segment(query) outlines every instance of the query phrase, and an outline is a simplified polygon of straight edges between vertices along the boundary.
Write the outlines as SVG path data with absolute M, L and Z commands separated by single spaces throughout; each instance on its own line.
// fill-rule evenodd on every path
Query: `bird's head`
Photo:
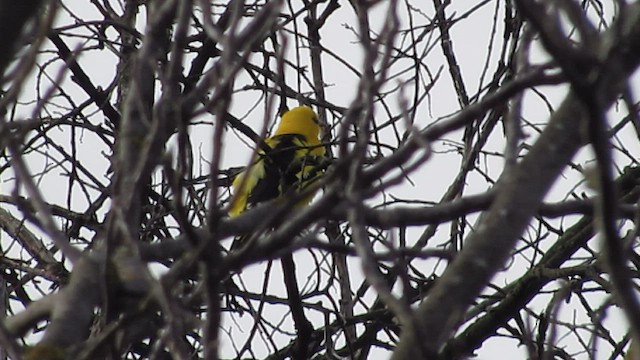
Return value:
M 320 126 L 317 114 L 308 106 L 299 106 L 288 111 L 282 115 L 281 121 L 274 135 L 293 134 L 300 134 L 306 137 L 308 141 L 318 140 L 320 133 Z

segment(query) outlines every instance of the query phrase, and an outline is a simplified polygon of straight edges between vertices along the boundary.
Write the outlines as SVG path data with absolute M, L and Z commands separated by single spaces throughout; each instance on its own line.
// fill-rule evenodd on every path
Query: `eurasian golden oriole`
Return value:
M 325 149 L 320 140 L 320 124 L 316 114 L 309 106 L 301 106 L 290 110 L 283 114 L 281 121 L 274 134 L 264 140 L 267 149 L 259 148 L 256 160 L 235 178 L 233 182 L 234 197 L 228 214 L 233 217 L 260 203 L 282 197 L 291 192 L 299 192 L 303 190 L 319 178 L 323 171 L 326 163 L 325 156 Z M 297 205 L 305 205 L 309 203 L 315 194 L 311 194 L 300 201 Z
M 284 113 L 280 123 L 273 135 L 265 139 L 264 146 L 259 146 L 256 159 L 233 180 L 234 195 L 229 212 L 230 217 L 236 216 L 256 205 L 263 202 L 284 197 L 291 193 L 298 193 L 304 190 L 321 176 L 326 166 L 325 149 L 320 140 L 320 125 L 317 115 L 310 107 L 300 106 Z M 291 254 L 284 254 L 281 259 L 284 281 L 292 317 L 301 343 L 308 343 L 313 329 L 311 324 L 306 318 L 302 301 L 295 274 L 295 263 Z M 302 347 L 292 350 L 292 359 L 307 359 L 306 347 Z M 315 195 L 313 191 L 297 202 L 295 206 L 303 206 L 309 203 Z M 239 237 L 231 247 L 233 249 L 243 243 L 244 237 Z

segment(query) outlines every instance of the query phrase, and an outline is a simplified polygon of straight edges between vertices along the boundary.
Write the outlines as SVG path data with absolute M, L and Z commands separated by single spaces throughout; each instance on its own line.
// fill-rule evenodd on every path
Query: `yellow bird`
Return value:
M 236 216 L 262 202 L 284 197 L 288 194 L 303 191 L 321 176 L 326 166 L 325 150 L 320 141 L 320 126 L 317 115 L 310 107 L 301 106 L 285 112 L 275 133 L 263 141 L 268 149 L 263 146 L 258 150 L 256 160 L 233 180 L 234 195 L 229 212 L 230 217 Z M 299 337 L 309 336 L 313 328 L 304 315 L 304 311 L 295 273 L 295 265 L 292 254 L 284 254 L 281 259 L 284 282 L 287 292 L 287 296 L 293 319 Z M 292 358 L 307 359 L 305 346 L 293 352 Z M 295 204 L 299 206 L 307 205 L 315 195 L 312 193 Z M 232 244 L 231 250 L 243 243 L 244 237 L 240 237 Z
M 232 217 L 236 216 L 260 203 L 281 197 L 291 192 L 301 192 L 322 175 L 326 164 L 325 155 L 325 150 L 320 141 L 320 124 L 316 114 L 309 106 L 300 106 L 288 111 L 283 115 L 280 123 L 275 133 L 264 141 L 269 150 L 259 149 L 257 159 L 235 178 L 232 185 L 234 192 L 234 197 L 228 214 Z M 300 201 L 297 205 L 306 205 L 310 202 L 314 193 Z

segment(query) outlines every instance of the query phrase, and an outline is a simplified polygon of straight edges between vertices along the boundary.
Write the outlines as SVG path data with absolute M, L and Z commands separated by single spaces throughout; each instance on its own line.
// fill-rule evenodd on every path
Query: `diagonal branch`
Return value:
M 490 279 L 502 266 L 509 256 L 511 250 L 531 219 L 546 193 L 583 143 L 582 135 L 576 121 L 589 118 L 581 101 L 572 90 L 556 112 L 552 115 L 549 124 L 531 150 L 507 177 L 501 179 L 497 186 L 497 195 L 489 210 L 484 213 L 475 232 L 468 236 L 465 248 L 446 270 L 426 299 L 417 310 L 417 321 L 430 333 L 426 339 L 421 339 L 433 359 L 441 346 L 458 324 L 467 308 L 480 293 Z M 624 50 L 613 55 L 618 66 L 603 74 L 602 85 L 597 90 L 603 101 L 603 108 L 609 107 L 624 87 L 627 77 L 636 69 L 640 62 L 640 4 L 630 6 L 626 19 L 630 21 L 612 27 L 621 35 L 620 40 L 625 46 Z M 404 332 L 392 359 L 408 359 L 418 355 L 416 334 L 410 332 Z M 609 32 L 600 37 L 600 41 L 609 40 L 613 34 Z

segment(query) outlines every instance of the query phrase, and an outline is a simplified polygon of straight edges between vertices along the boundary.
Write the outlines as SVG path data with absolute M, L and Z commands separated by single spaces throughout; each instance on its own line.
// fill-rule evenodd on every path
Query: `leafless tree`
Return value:
M 564 359 L 613 359 L 623 357 L 640 334 L 638 229 L 640 218 L 640 127 L 637 68 L 640 63 L 640 3 L 618 0 L 396 1 L 236 1 L 177 0 L 1 1 L 0 9 L 0 68 L 2 88 L 0 127 L 0 305 L 0 359 L 188 359 L 192 358 L 339 359 L 459 359 L 500 349 L 499 358 Z M 324 126 L 323 142 L 331 159 L 314 201 L 304 208 L 294 206 L 302 193 L 262 204 L 232 219 L 227 216 L 231 184 L 283 111 L 299 104 L 312 105 Z M 271 262 L 293 253 L 296 276 L 286 276 Z M 230 251 L 233 237 L 244 236 L 243 246 Z

